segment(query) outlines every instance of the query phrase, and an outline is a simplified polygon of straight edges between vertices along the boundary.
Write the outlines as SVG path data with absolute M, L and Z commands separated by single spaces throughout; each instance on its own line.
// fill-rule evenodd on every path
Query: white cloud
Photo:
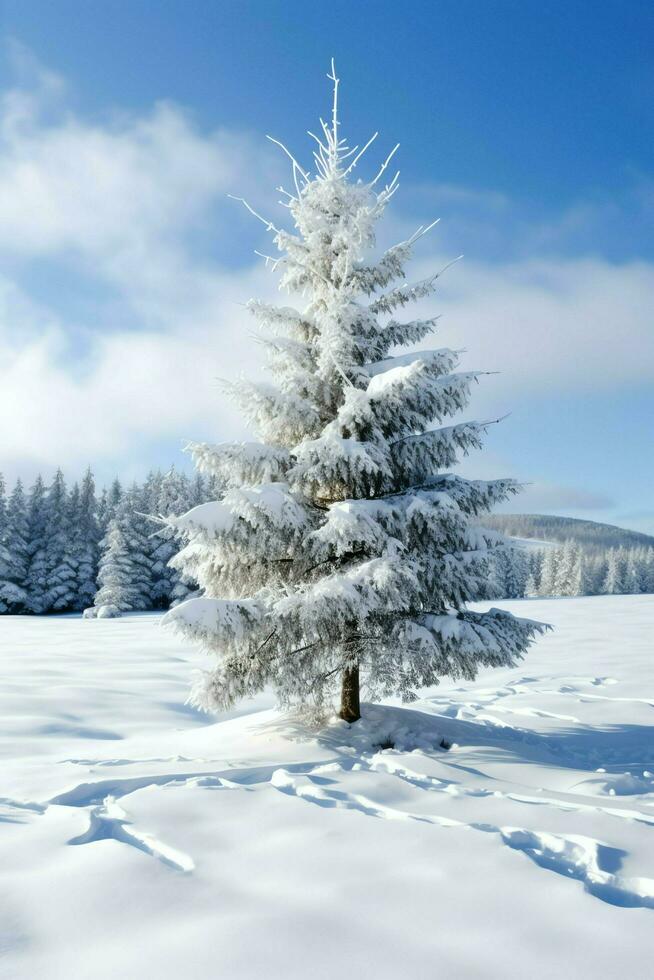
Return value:
M 251 293 L 274 287 L 263 268 L 228 271 L 196 257 L 189 237 L 203 229 L 208 211 L 223 201 L 223 237 L 229 236 L 236 206 L 231 202 L 226 216 L 226 192 L 247 186 L 246 156 L 251 174 L 273 180 L 274 168 L 265 154 L 255 157 L 249 136 L 230 132 L 201 133 L 182 109 L 162 104 L 144 116 L 115 116 L 103 125 L 85 122 L 66 109 L 64 84 L 20 51 L 21 73 L 30 87 L 6 92 L 0 107 L 0 251 L 14 277 L 0 279 L 0 359 L 3 381 L 0 391 L 0 416 L 3 420 L 0 463 L 6 467 L 14 460 L 29 466 L 75 465 L 108 456 L 120 463 L 150 440 L 169 437 L 172 451 L 183 436 L 193 436 L 212 418 L 215 432 L 236 427 L 228 408 L 220 403 L 214 378 L 234 373 L 242 363 L 251 324 L 241 304 Z M 57 304 L 56 285 L 49 304 L 35 301 L 20 284 L 37 260 L 64 271 L 98 294 L 98 322 L 69 322 Z
M 0 467 L 13 462 L 50 467 L 60 462 L 72 468 L 106 459 L 128 467 L 152 441 L 169 439 L 172 455 L 184 437 L 227 438 L 244 433 L 240 422 L 219 393 L 213 379 L 255 368 L 259 352 L 249 339 L 252 326 L 241 304 L 252 295 L 274 295 L 275 281 L 259 266 L 232 269 L 212 261 L 206 247 L 198 248 L 192 236 L 207 233 L 209 221 L 215 222 L 214 240 L 236 242 L 247 226 L 252 244 L 260 244 L 260 225 L 245 226 L 233 203 L 219 207 L 227 191 L 252 193 L 253 184 L 271 187 L 280 180 L 262 139 L 256 146 L 248 135 L 222 131 L 205 133 L 179 108 L 165 103 L 142 115 L 115 114 L 103 122 L 89 122 L 69 110 L 64 82 L 27 61 L 22 65 L 30 84 L 5 94 L 0 110 L 0 247 L 8 272 L 0 284 L 0 361 L 2 365 Z M 532 258 L 511 262 L 467 261 L 450 270 L 429 309 L 444 312 L 438 342 L 467 347 L 467 365 L 503 373 L 479 388 L 472 411 L 476 415 L 502 412 L 547 391 L 600 391 L 654 380 L 654 347 L 650 326 L 654 297 L 654 269 L 646 262 L 614 263 L 597 258 Z M 47 300 L 30 297 L 29 272 L 37 260 L 74 274 L 92 290 L 98 282 L 98 316 L 82 322 L 69 323 L 51 285 Z M 412 271 L 418 279 L 444 261 L 422 242 L 423 255 Z M 470 208 L 478 197 L 465 189 L 447 188 L 447 201 Z M 493 196 L 486 209 L 500 213 L 508 207 L 505 197 Z
M 501 509 L 510 512 L 537 513 L 542 512 L 567 510 L 580 511 L 590 511 L 605 510 L 612 507 L 615 502 L 607 495 L 580 488 L 537 481 L 524 487 L 522 494 L 504 505 Z
M 456 345 L 464 344 L 475 367 L 501 371 L 501 386 L 510 392 L 611 391 L 623 385 L 646 384 L 654 380 L 654 340 L 651 327 L 651 311 L 654 307 L 654 265 L 644 262 L 612 263 L 601 258 L 579 259 L 533 259 L 507 264 L 460 263 L 443 280 L 439 306 L 444 314 L 441 337 Z
M 0 102 L 0 254 L 17 266 L 38 260 L 56 261 L 75 268 L 84 276 L 102 279 L 147 312 L 203 282 L 206 273 L 192 256 L 191 235 L 210 231 L 210 220 L 223 225 L 218 236 L 227 237 L 230 226 L 238 225 L 237 205 L 227 201 L 228 191 L 251 192 L 260 184 L 273 184 L 280 172 L 267 145 L 257 147 L 249 134 L 224 130 L 201 132 L 190 114 L 174 104 L 161 102 L 142 115 L 114 111 L 104 122 L 88 121 L 68 109 L 64 82 L 42 68 L 19 47 L 21 73 L 28 87 L 7 91 Z
M 70 345 L 65 328 L 11 288 L 5 290 L 4 316 L 24 328 L 28 341 L 5 340 L 0 327 L 0 361 L 3 365 L 3 384 L 0 390 L 0 416 L 3 420 L 2 454 L 5 459 L 75 466 L 108 455 L 120 461 L 149 440 L 169 437 L 172 452 L 184 437 L 238 430 L 240 424 L 220 398 L 215 377 L 238 374 L 248 346 L 245 339 L 253 327 L 249 315 L 232 297 L 257 291 L 248 275 L 217 281 L 214 297 L 205 296 L 206 305 L 201 312 L 197 307 L 167 331 L 107 332 L 93 340 L 82 370 L 70 370 Z

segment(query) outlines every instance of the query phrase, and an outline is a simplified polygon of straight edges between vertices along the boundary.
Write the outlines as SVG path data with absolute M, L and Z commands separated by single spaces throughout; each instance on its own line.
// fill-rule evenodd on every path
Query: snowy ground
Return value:
M 242 715 L 217 721 L 184 706 L 189 674 L 203 660 L 161 629 L 155 615 L 111 621 L 83 621 L 78 618 L 0 618 L 0 977 L 9 978 L 124 980 L 145 977 L 196 980 L 354 976 L 365 978 L 649 978 L 654 930 L 654 597 L 630 596 L 497 603 L 556 625 L 517 670 L 487 671 L 473 684 L 444 683 L 412 708 L 371 708 L 356 739 L 340 724 L 318 739 L 270 710 L 267 698 L 245 705 Z M 388 735 L 397 743 L 393 751 L 373 747 Z M 435 747 L 442 736 L 454 744 L 448 752 Z

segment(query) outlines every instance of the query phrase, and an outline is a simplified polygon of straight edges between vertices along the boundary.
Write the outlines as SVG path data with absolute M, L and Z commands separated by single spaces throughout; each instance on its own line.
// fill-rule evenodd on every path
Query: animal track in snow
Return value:
M 129 821 L 126 812 L 118 805 L 113 797 L 109 796 L 102 803 L 91 809 L 89 827 L 83 834 L 70 839 L 68 843 L 75 846 L 89 844 L 108 839 L 122 842 L 156 858 L 168 866 L 187 873 L 193 870 L 195 865 L 191 857 L 163 843 L 147 833 L 135 829 Z
M 244 787 L 269 782 L 272 774 L 279 766 L 273 765 L 232 768 L 222 768 L 216 771 L 201 770 L 197 771 L 145 775 L 132 777 L 95 780 L 80 783 L 70 789 L 58 794 L 46 802 L 51 805 L 82 807 L 100 803 L 108 796 L 118 799 L 138 790 L 150 786 L 166 786 L 172 784 L 186 784 L 194 780 L 213 778 L 222 779 Z M 313 763 L 302 763 L 288 767 L 293 771 L 300 773 L 308 772 L 314 767 Z
M 642 877 L 623 878 L 618 873 L 625 852 L 581 835 L 563 836 L 505 827 L 499 829 L 502 839 L 509 847 L 521 851 L 540 867 L 580 881 L 590 894 L 610 904 L 623 907 L 640 907 L 654 909 L 654 879 Z
M 305 775 L 308 783 L 299 783 L 297 776 L 280 767 L 272 774 L 271 783 L 279 791 L 323 807 L 355 810 L 365 815 L 383 819 L 418 821 L 446 828 L 459 828 L 498 835 L 504 844 L 514 850 L 520 851 L 540 867 L 582 882 L 587 892 L 599 899 L 615 906 L 654 908 L 654 879 L 643 877 L 622 878 L 618 873 L 625 852 L 582 835 L 565 836 L 513 827 L 504 827 L 483 823 L 469 823 L 431 814 L 418 814 L 377 803 L 362 794 L 352 794 L 342 790 L 325 788 L 312 782 L 310 773 Z
M 532 805 L 549 806 L 566 811 L 596 812 L 623 819 L 654 825 L 654 814 L 646 814 L 640 811 L 603 805 L 599 803 L 587 803 L 545 795 L 534 796 L 527 793 L 494 789 L 483 787 L 475 788 L 465 787 L 456 782 L 423 775 L 401 766 L 397 766 L 386 756 L 379 754 L 371 760 L 368 768 L 373 771 L 382 771 L 395 776 L 423 790 L 463 797 L 485 797 L 492 796 L 510 800 L 514 802 Z
M 647 795 L 654 793 L 654 773 L 644 769 L 640 774 L 628 772 L 618 773 L 605 773 L 594 778 L 584 780 L 577 785 L 581 787 L 596 787 L 601 795 L 616 796 Z

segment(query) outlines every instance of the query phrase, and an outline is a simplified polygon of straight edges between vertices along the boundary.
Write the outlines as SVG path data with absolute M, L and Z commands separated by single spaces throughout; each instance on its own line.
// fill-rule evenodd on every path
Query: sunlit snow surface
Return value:
M 650 977 L 654 904 L 654 596 L 627 596 L 498 603 L 505 608 L 555 625 L 518 669 L 485 671 L 474 684 L 444 682 L 411 708 L 373 708 L 352 732 L 336 723 L 319 738 L 271 710 L 268 697 L 242 706 L 240 714 L 218 721 L 183 705 L 191 673 L 204 659 L 160 628 L 158 616 L 141 615 L 112 621 L 0 616 L 0 977 L 123 980 L 154 978 L 375 978 L 639 978 Z M 454 745 L 447 752 L 438 747 L 442 737 Z M 392 740 L 396 749 L 375 748 Z

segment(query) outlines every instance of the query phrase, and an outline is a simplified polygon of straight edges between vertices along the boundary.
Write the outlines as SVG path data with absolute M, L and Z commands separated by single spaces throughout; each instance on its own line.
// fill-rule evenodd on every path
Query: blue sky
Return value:
M 0 449 L 0 470 L 28 477 L 61 461 L 73 476 L 90 461 L 101 478 L 140 476 L 150 465 L 184 464 L 178 448 L 185 438 L 228 438 L 244 434 L 213 380 L 258 366 L 240 304 L 254 293 L 274 294 L 274 285 L 251 252 L 265 246 L 265 233 L 226 200 L 226 192 L 243 193 L 271 214 L 285 166 L 264 134 L 278 135 L 299 154 L 310 149 L 305 133 L 330 104 L 325 72 L 333 54 L 343 82 L 343 126 L 357 141 L 379 128 L 379 154 L 399 141 L 402 188 L 380 232 L 381 245 L 436 215 L 442 220 L 416 259 L 416 274 L 463 251 L 466 257 L 451 273 L 431 307 L 443 311 L 443 342 L 467 347 L 467 365 L 502 372 L 485 380 L 470 410 L 475 417 L 512 412 L 465 469 L 483 476 L 513 474 L 531 483 L 520 508 L 612 521 L 654 533 L 653 393 L 654 209 L 654 8 L 651 3 L 449 0 L 291 5 L 277 2 L 34 2 L 1 2 L 0 235 L 0 354 L 7 365 L 0 408 L 12 424 Z

